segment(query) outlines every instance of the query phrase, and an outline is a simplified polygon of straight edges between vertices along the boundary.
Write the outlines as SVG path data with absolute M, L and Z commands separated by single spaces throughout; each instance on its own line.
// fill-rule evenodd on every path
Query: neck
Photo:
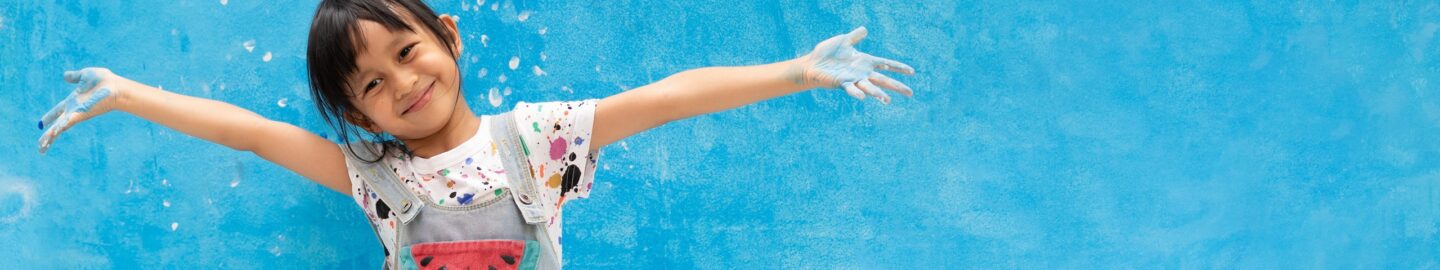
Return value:
M 438 131 L 427 137 L 412 139 L 401 139 L 415 156 L 423 158 L 429 158 L 457 147 L 475 135 L 480 123 L 480 118 L 476 117 L 463 98 L 457 98 L 455 108 L 445 125 Z

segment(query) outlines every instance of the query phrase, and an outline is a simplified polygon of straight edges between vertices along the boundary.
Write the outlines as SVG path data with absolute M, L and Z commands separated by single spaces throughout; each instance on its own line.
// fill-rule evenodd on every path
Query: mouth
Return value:
M 423 108 L 429 102 L 433 89 L 435 82 L 433 82 L 427 86 L 416 100 L 406 109 L 400 115 L 404 115 L 409 113 Z

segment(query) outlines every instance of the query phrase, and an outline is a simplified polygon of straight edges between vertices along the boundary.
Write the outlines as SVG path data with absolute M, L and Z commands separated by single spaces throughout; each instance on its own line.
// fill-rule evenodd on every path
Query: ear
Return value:
M 368 132 L 375 133 L 380 133 L 378 125 L 371 121 L 366 117 L 362 113 L 352 111 L 348 112 L 344 115 L 345 120 L 354 125 L 360 127 Z
M 438 21 L 451 33 L 453 48 L 452 54 L 458 58 L 463 50 L 463 46 L 462 39 L 458 31 L 457 24 L 458 18 L 447 14 L 439 16 Z

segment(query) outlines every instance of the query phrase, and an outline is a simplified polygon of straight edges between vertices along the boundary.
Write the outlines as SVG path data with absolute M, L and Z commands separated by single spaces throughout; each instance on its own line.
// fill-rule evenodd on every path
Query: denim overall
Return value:
M 427 194 L 417 194 L 404 187 L 387 162 L 368 163 L 361 160 L 376 160 L 371 151 L 352 151 L 342 146 L 350 165 L 357 167 L 364 182 L 392 209 L 399 220 L 396 224 L 395 246 L 384 247 L 393 253 L 382 269 L 560 269 L 560 262 L 554 251 L 546 224 L 553 212 L 539 202 L 538 191 L 529 170 L 528 160 L 523 153 L 512 115 L 505 113 L 490 118 L 492 137 L 496 141 L 508 184 L 501 196 L 463 206 L 443 206 L 435 204 Z M 379 235 L 379 225 L 372 222 L 371 227 Z M 363 144 L 351 144 L 357 148 L 370 146 Z

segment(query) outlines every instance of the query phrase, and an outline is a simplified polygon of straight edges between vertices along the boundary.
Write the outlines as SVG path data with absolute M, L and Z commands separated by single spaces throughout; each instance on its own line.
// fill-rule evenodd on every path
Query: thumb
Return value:
M 847 35 L 849 39 L 849 44 L 852 45 L 858 44 L 862 40 L 868 35 L 868 30 L 864 26 L 860 26 L 849 33 Z

